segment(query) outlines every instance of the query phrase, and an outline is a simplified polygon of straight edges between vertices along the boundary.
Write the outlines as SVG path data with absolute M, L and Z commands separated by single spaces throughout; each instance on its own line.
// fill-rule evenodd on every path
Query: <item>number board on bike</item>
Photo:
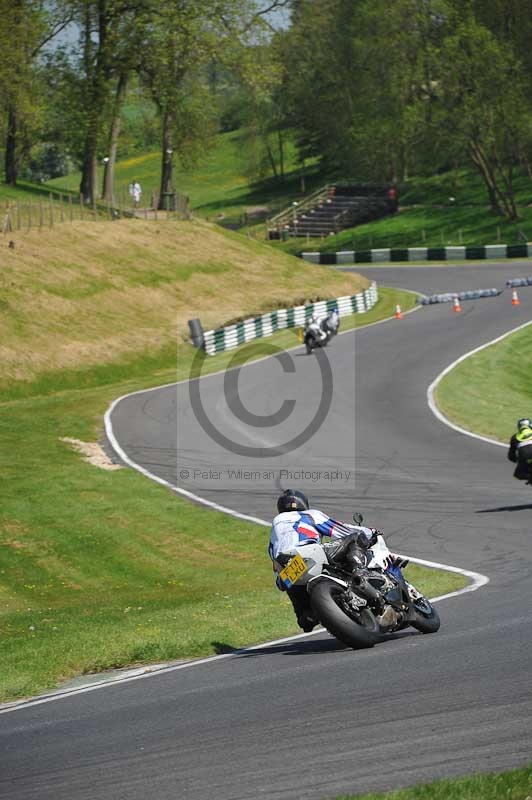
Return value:
M 307 572 L 308 568 L 304 560 L 298 552 L 279 573 L 280 578 L 287 588 L 289 588 L 303 575 Z

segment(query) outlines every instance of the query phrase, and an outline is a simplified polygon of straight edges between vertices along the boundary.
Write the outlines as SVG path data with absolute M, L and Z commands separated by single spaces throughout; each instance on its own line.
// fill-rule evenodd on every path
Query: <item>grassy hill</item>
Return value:
M 188 340 L 188 320 L 198 316 L 206 329 L 218 326 L 240 315 L 251 315 L 315 299 L 354 293 L 369 283 L 360 276 L 322 270 L 262 244 L 198 219 L 188 222 L 131 220 L 65 223 L 50 230 L 32 230 L 9 234 L 14 247 L 8 247 L 4 238 L 0 286 L 0 388 L 20 382 L 32 382 L 44 374 L 116 364 L 146 355 L 168 365 L 175 361 L 175 345 Z
M 399 213 L 340 232 L 323 240 L 315 239 L 295 239 L 273 245 L 278 249 L 297 254 L 303 250 L 317 250 L 331 252 L 346 250 L 365 250 L 373 248 L 399 248 L 425 246 L 438 247 L 453 245 L 482 245 L 499 243 L 512 244 L 532 240 L 532 180 L 525 174 L 517 175 L 514 186 L 519 219 L 512 221 L 493 214 L 488 205 L 485 187 L 478 174 L 470 170 L 464 169 L 427 177 L 414 177 L 399 190 Z

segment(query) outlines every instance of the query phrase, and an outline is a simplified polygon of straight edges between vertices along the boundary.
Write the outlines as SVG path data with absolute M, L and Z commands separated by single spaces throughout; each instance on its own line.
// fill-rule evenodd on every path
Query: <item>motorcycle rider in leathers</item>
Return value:
M 328 316 L 327 316 L 320 321 L 320 328 L 324 331 L 326 335 L 334 335 L 338 332 L 340 321 L 339 313 L 338 308 L 335 307 Z
M 286 589 L 278 574 L 282 566 L 276 561 L 279 554 L 299 545 L 311 542 L 319 543 L 322 536 L 327 536 L 334 540 L 343 538 L 354 533 L 360 533 L 358 543 L 366 549 L 375 543 L 377 533 L 382 533 L 374 529 L 359 525 L 348 524 L 336 521 L 317 509 L 310 509 L 307 496 L 299 490 L 287 489 L 279 497 L 277 503 L 278 515 L 273 519 L 270 538 L 269 552 L 276 578 L 277 587 L 282 591 L 286 591 L 290 599 L 300 627 L 306 632 L 310 632 L 318 622 L 314 614 L 306 588 L 296 586 Z M 401 560 L 395 556 L 389 570 L 400 575 Z
M 509 460 L 516 464 L 513 476 L 519 480 L 525 480 L 532 483 L 532 421 L 528 418 L 522 418 L 517 421 L 517 430 L 510 440 L 507 456 Z

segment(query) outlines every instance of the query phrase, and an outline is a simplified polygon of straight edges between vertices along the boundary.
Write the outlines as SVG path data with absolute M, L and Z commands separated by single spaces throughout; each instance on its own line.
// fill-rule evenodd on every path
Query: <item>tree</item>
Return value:
M 466 153 L 484 181 L 492 211 L 514 220 L 518 218 L 513 189 L 513 174 L 521 153 L 530 144 L 530 110 L 526 101 L 525 77 L 521 65 L 508 45 L 501 41 L 471 16 L 459 24 L 444 40 L 440 55 L 440 74 L 437 92 L 444 116 L 441 122 L 446 125 L 440 134 L 451 138 L 457 148 Z
M 151 0 L 72 0 L 80 33 L 79 66 L 81 77 L 81 100 L 83 111 L 82 123 L 84 140 L 82 157 L 80 191 L 85 202 L 93 203 L 98 196 L 97 169 L 102 151 L 109 160 L 105 193 L 112 199 L 112 175 L 120 124 L 120 117 L 129 75 L 132 70 L 138 69 L 145 30 L 154 8 Z
M 158 111 L 161 123 L 161 173 L 159 199 L 159 207 L 164 209 L 166 200 L 174 191 L 172 178 L 173 174 L 174 152 L 178 152 L 184 159 L 193 157 L 195 149 L 201 147 L 210 128 L 209 106 L 200 101 L 204 89 L 201 85 L 201 69 L 213 53 L 215 46 L 212 29 L 209 25 L 209 3 L 202 0 L 179 0 L 171 4 L 162 5 L 152 20 L 142 66 L 142 72 Z M 198 115 L 204 124 L 198 124 Z
M 528 85 L 524 87 L 528 97 L 532 101 L 532 49 L 530 45 L 532 38 L 532 0 L 485 0 L 469 0 L 468 4 L 460 0 L 448 0 L 454 14 L 463 20 L 467 19 L 468 15 L 473 15 L 476 21 L 488 28 L 498 41 L 509 45 L 522 66 L 528 77 Z
M 175 0 L 170 4 L 159 6 L 152 23 L 142 69 L 161 118 L 161 176 L 159 198 L 159 206 L 164 209 L 167 197 L 175 192 L 172 180 L 174 157 L 177 153 L 184 163 L 193 161 L 205 147 L 215 129 L 216 106 L 210 102 L 208 76 L 205 67 L 217 60 L 226 66 L 237 65 L 245 48 L 243 41 L 256 35 L 265 14 L 286 4 L 284 0 L 274 0 L 267 6 L 260 7 L 251 0 Z
M 300 0 L 294 5 L 291 28 L 284 34 L 280 34 L 283 63 L 286 73 L 287 110 L 290 122 L 297 132 L 297 141 L 301 159 L 320 158 L 323 168 L 332 173 L 349 174 L 357 170 L 352 146 L 355 109 L 358 93 L 358 74 L 361 67 L 356 45 L 355 36 L 360 0 Z
M 293 124 L 300 130 L 299 140 L 303 156 L 318 155 L 327 171 L 362 180 L 393 181 L 405 179 L 414 166 L 419 165 L 429 145 L 425 135 L 434 103 L 434 53 L 438 48 L 443 34 L 444 8 L 443 0 L 360 0 L 356 2 L 299 0 L 294 10 L 293 25 L 285 38 L 286 66 L 289 77 Z
M 46 46 L 68 23 L 69 16 L 60 5 L 52 2 L 44 4 L 36 0 L 0 0 L 0 14 L 2 21 L 0 36 L 0 101 L 5 117 L 6 130 L 4 160 L 5 183 L 16 185 L 20 167 L 39 131 L 42 122 L 43 108 L 41 100 L 41 68 L 40 59 Z
M 248 45 L 243 45 L 231 66 L 234 77 L 231 94 L 226 101 L 229 105 L 239 103 L 236 117 L 240 130 L 240 139 L 245 149 L 248 162 L 247 175 L 253 179 L 270 175 L 277 181 L 283 182 L 284 176 L 285 150 L 285 134 L 289 124 L 286 106 L 286 84 L 287 78 L 279 53 L 278 41 L 275 35 L 273 39 L 264 37 L 260 41 L 258 36 Z M 233 108 L 233 120 L 236 113 Z
M 439 48 L 443 32 L 442 17 L 442 3 L 437 0 L 379 0 L 364 3 L 357 34 L 357 45 L 364 68 L 361 72 L 354 145 L 366 170 L 373 178 L 394 182 L 406 180 L 411 172 L 422 167 L 427 150 L 432 166 L 436 155 L 433 140 L 427 141 L 427 131 L 433 111 L 435 97 L 434 88 L 437 77 L 435 54 Z

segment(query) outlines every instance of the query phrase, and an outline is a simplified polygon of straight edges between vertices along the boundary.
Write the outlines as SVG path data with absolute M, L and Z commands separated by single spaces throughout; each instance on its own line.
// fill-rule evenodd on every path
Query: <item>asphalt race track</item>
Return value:
M 395 551 L 488 575 L 486 587 L 439 602 L 442 629 L 431 637 L 408 631 L 367 651 L 353 652 L 321 632 L 48 702 L 24 706 L 0 714 L 0 797 L 12 800 L 177 800 L 280 798 L 322 800 L 342 794 L 404 787 L 438 778 L 517 767 L 532 761 L 532 620 L 530 610 L 532 591 L 532 489 L 513 480 L 504 448 L 461 435 L 436 419 L 427 406 L 427 388 L 442 370 L 460 356 L 531 319 L 532 287 L 519 290 L 520 306 L 512 306 L 509 290 L 495 298 L 464 302 L 458 315 L 449 304 L 424 307 L 406 317 L 336 337 L 327 350 L 333 385 L 330 409 L 318 432 L 292 452 L 286 445 L 313 419 L 323 395 L 319 359 L 294 349 L 284 366 L 275 358 L 246 366 L 232 384 L 221 374 L 200 381 L 201 404 L 219 432 L 236 443 L 230 453 L 204 433 L 191 408 L 187 383 L 122 399 L 112 412 L 113 432 L 127 456 L 151 473 L 194 494 L 264 520 L 271 519 L 279 488 L 295 485 L 306 489 L 314 504 L 341 518 L 360 508 L 369 524 L 382 528 Z M 504 286 L 505 279 L 532 275 L 532 264 L 507 262 L 460 267 L 357 268 L 383 285 L 415 289 L 427 294 Z M 251 427 L 234 416 L 238 398 L 250 414 L 273 415 L 274 426 Z M 244 448 L 273 446 L 278 450 L 272 458 L 242 455 Z M 283 401 L 296 400 L 296 410 L 284 419 Z M 267 546 L 268 529 L 257 526 L 256 533 Z M 532 414 L 532 408 L 518 408 L 515 417 Z

